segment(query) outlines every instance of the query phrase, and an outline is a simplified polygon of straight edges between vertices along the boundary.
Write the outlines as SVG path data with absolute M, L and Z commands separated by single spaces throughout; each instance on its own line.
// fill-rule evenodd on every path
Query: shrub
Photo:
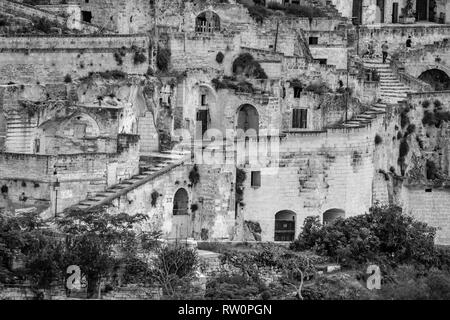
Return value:
M 143 53 L 139 51 L 138 51 L 134 53 L 134 58 L 133 60 L 135 65 L 140 64 L 141 64 L 147 61 L 147 56 Z
M 117 51 L 115 52 L 114 53 L 114 58 L 118 66 L 124 65 L 123 64 L 123 59 L 121 54 Z
M 427 111 L 425 111 L 424 114 L 424 116 L 422 120 L 423 125 L 428 125 L 430 126 L 435 125 L 436 120 L 433 112 Z
M 189 179 L 190 181 L 192 186 L 194 187 L 199 183 L 200 179 L 200 174 L 199 174 L 197 165 L 194 165 L 189 174 Z
M 409 145 L 406 139 L 403 139 L 400 144 L 399 153 L 399 157 L 402 158 L 406 157 L 409 152 Z
M 191 290 L 190 283 L 193 278 L 199 262 L 197 253 L 195 250 L 182 246 L 172 246 L 169 245 L 158 248 L 156 251 L 156 256 L 153 261 L 150 271 L 150 277 L 163 288 L 164 294 L 172 298 L 177 297 L 182 297 L 186 292 Z
M 422 102 L 422 107 L 425 109 L 429 107 L 430 105 L 430 101 L 428 100 L 426 100 Z
M 238 274 L 227 274 L 223 273 L 207 282 L 206 289 L 205 298 L 213 300 L 245 300 L 255 298 L 261 293 L 266 291 L 260 282 L 258 282 Z
M 313 92 L 317 94 L 322 94 L 326 93 L 331 92 L 331 90 L 327 85 L 326 83 L 322 82 L 320 83 L 313 83 L 306 87 L 305 90 L 306 91 Z
M 406 131 L 407 135 L 409 135 L 415 132 L 416 128 L 417 127 L 413 124 L 409 124 Z
M 415 220 L 410 216 L 402 214 L 402 208 L 393 206 L 389 207 L 375 207 L 371 209 L 369 214 L 338 220 L 332 224 L 323 227 L 319 223 L 317 217 L 305 219 L 304 229 L 292 246 L 296 250 L 315 249 L 319 254 L 323 254 L 336 259 L 344 265 L 354 266 L 369 263 L 376 263 L 386 269 L 387 267 L 407 263 L 430 266 L 436 263 L 434 244 L 435 229 Z
M 409 111 L 405 110 L 404 109 L 401 113 L 401 128 L 405 128 L 406 126 L 410 124 L 410 120 L 408 114 Z
M 224 58 L 224 54 L 222 52 L 218 52 L 218 54 L 216 56 L 216 62 L 220 64 L 223 62 Z
M 67 83 L 71 83 L 72 81 L 72 77 L 68 74 L 66 74 L 64 78 L 64 82 Z
M 161 196 L 158 194 L 160 193 L 155 190 L 151 193 L 151 205 L 152 207 L 156 207 L 158 197 Z
M 442 105 L 442 102 L 439 100 L 435 100 L 434 102 L 434 106 L 436 109 L 440 109 Z
M 383 141 L 383 139 L 377 134 L 375 137 L 375 145 L 380 145 Z
M 156 63 L 159 70 L 163 71 L 163 72 L 168 70 L 169 68 L 171 53 L 170 49 L 166 48 L 159 47 L 158 50 L 156 59 Z
M 260 65 L 259 62 L 255 61 L 252 55 L 248 53 L 241 53 L 236 59 L 233 63 L 232 69 L 234 74 L 243 74 L 247 77 L 250 77 L 260 79 L 267 79 L 267 76 L 264 70 Z
M 428 180 L 434 180 L 439 178 L 438 174 L 438 170 L 436 165 L 433 161 L 429 160 L 427 160 L 426 165 L 426 176 Z

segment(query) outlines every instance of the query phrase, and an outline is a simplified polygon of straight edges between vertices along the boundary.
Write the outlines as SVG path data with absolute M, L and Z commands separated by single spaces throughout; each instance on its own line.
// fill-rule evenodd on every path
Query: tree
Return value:
M 102 278 L 109 276 L 118 265 L 120 261 L 120 257 L 126 252 L 128 256 L 135 256 L 138 248 L 137 235 L 133 228 L 135 224 L 143 222 L 147 217 L 140 214 L 132 216 L 124 213 L 114 215 L 108 214 L 104 208 L 99 208 L 88 211 L 78 210 L 68 210 L 63 217 L 57 219 L 56 223 L 60 230 L 66 234 L 66 243 L 67 253 L 65 257 L 65 261 L 67 265 L 76 265 L 80 267 L 83 275 L 85 275 L 88 282 L 88 293 L 91 297 L 98 288 Z

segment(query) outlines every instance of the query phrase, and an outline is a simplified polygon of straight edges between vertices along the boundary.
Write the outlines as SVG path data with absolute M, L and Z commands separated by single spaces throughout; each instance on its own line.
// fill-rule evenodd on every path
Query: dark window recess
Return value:
M 425 192 L 428 193 L 432 193 L 433 190 L 431 189 L 425 189 Z
M 201 104 L 202 106 L 206 106 L 207 104 L 207 99 L 206 95 L 202 94 L 204 95 L 201 95 Z
M 294 98 L 300 98 L 302 90 L 302 88 L 300 87 L 294 87 Z
M 318 37 L 309 37 L 309 45 L 318 45 Z
M 90 11 L 84 11 L 80 12 L 82 13 L 82 21 L 89 23 L 91 23 L 92 19 L 92 12 Z
M 251 174 L 251 186 L 254 187 L 261 187 L 261 172 L 259 171 L 252 171 Z
M 294 109 L 293 112 L 292 128 L 302 129 L 306 129 L 307 127 L 307 110 L 305 109 Z
M 327 59 L 314 59 L 314 61 L 319 62 L 320 65 L 327 65 Z
M 277 220 L 275 222 L 275 241 L 294 241 L 295 237 L 295 221 Z
M 8 192 L 8 187 L 5 185 L 4 184 L 1 188 L 1 193 L 3 194 L 7 194 Z

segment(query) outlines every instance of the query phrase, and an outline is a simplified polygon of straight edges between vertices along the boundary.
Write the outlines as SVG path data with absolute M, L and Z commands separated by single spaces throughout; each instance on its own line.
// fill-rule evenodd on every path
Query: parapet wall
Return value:
M 90 24 L 86 23 L 82 21 L 74 21 L 73 18 L 69 20 L 69 19 L 63 16 L 56 14 L 52 12 L 40 9 L 36 7 L 13 1 L 2 0 L 0 3 L 0 11 L 9 12 L 21 17 L 30 17 L 45 18 L 49 20 L 58 22 L 59 24 L 67 26 L 69 28 L 79 29 L 86 33 L 92 33 L 100 31 L 103 28 Z
M 72 79 L 86 76 L 91 72 L 102 72 L 112 70 L 120 70 L 130 74 L 145 74 L 149 65 L 148 59 L 144 63 L 134 64 L 134 54 L 136 50 L 144 50 L 148 55 L 149 39 L 143 35 L 128 35 L 126 36 L 72 36 L 68 37 L 60 36 L 42 36 L 0 37 L 0 83 L 46 83 L 63 82 L 66 75 L 70 75 Z M 120 49 L 126 55 L 119 58 L 121 62 L 116 57 Z

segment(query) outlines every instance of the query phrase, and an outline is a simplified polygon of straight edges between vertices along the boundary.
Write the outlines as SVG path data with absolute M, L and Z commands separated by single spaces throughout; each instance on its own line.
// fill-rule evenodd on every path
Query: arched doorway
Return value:
M 291 211 L 286 210 L 278 212 L 275 216 L 275 230 L 274 241 L 283 241 L 287 242 L 294 241 L 295 237 L 296 214 Z
M 185 239 L 189 237 L 191 233 L 190 230 L 189 200 L 189 195 L 186 189 L 181 188 L 176 191 L 173 200 L 173 226 L 171 236 L 171 238 L 180 239 Z
M 345 211 L 341 209 L 330 209 L 323 213 L 323 225 L 327 225 L 332 223 L 338 219 L 341 218 L 345 218 Z
M 211 11 L 206 11 L 199 14 L 196 19 L 195 31 L 197 32 L 204 33 L 211 33 L 220 31 L 220 17 L 215 13 Z
M 238 111 L 237 129 L 241 129 L 244 133 L 248 133 L 248 135 L 259 135 L 259 115 L 257 109 L 253 106 L 249 104 L 245 104 L 240 107 Z
M 450 90 L 450 77 L 443 71 L 439 69 L 431 69 L 422 73 L 419 77 L 419 79 L 431 85 L 435 91 L 439 91 Z

